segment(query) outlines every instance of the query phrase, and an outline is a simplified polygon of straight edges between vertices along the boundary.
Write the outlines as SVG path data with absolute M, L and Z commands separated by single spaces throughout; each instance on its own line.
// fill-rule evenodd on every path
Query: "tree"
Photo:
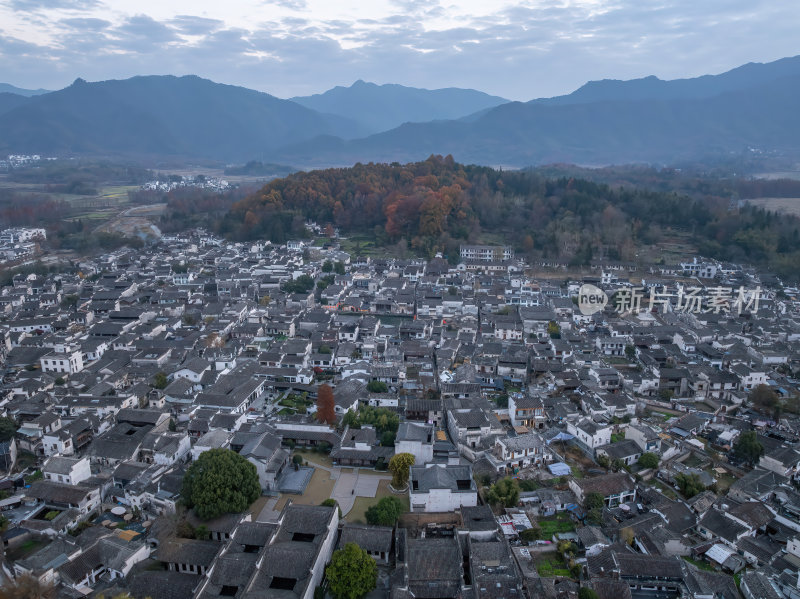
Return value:
M 493 505 L 501 505 L 507 508 L 516 506 L 519 502 L 520 490 L 519 484 L 516 480 L 509 477 L 504 477 L 495 483 L 490 489 L 487 495 L 488 502 Z
M 758 440 L 756 431 L 749 431 L 740 434 L 733 447 L 733 453 L 741 460 L 746 462 L 751 465 L 755 465 L 759 460 L 761 456 L 764 452 L 764 448 Z
M 630 360 L 634 359 L 636 355 L 636 350 L 635 346 L 631 345 L 626 345 L 625 348 L 625 353 L 626 357 Z
M 625 463 L 622 459 L 618 458 L 614 458 L 611 462 L 611 468 L 614 472 L 618 472 L 621 470 L 625 469 L 626 464 Z
M 561 336 L 561 330 L 559 325 L 554 321 L 549 321 L 547 329 L 548 335 L 553 339 L 559 339 Z
M 196 515 L 204 520 L 213 519 L 222 514 L 243 512 L 260 496 L 261 492 L 257 470 L 255 466 L 239 454 L 229 449 L 212 449 L 202 453 L 197 460 L 189 468 L 183 478 L 181 496 L 187 507 L 194 508 Z
M 332 498 L 324 499 L 320 504 L 321 506 L 330 507 L 336 507 L 340 518 L 342 517 L 342 512 L 341 508 L 336 500 Z
M 675 482 L 683 495 L 688 499 L 703 491 L 705 488 L 701 480 L 698 475 L 693 473 L 688 475 L 680 473 L 675 476 Z
M 397 498 L 393 496 L 387 496 L 379 500 L 377 504 L 368 508 L 365 515 L 368 524 L 388 526 L 394 526 L 397 520 L 404 510 L 404 504 Z
M 669 401 L 673 398 L 674 394 L 672 390 L 670 389 L 664 388 L 659 390 L 659 398 L 664 401 Z
M 605 501 L 603 495 L 597 492 L 589 492 L 584 499 L 584 508 L 588 510 L 594 509 L 598 508 L 601 509 L 605 506 Z
M 597 456 L 596 461 L 600 466 L 604 468 L 608 468 L 610 465 L 610 460 L 607 454 L 601 454 Z
M 170 432 L 174 432 L 177 430 L 177 426 L 174 419 L 170 418 L 168 425 L 168 429 Z
M 283 284 L 283 290 L 287 293 L 308 293 L 315 285 L 314 279 L 310 276 L 305 274 L 288 281 Z
M 332 272 L 333 268 L 333 263 L 329 260 L 325 260 L 323 263 L 321 268 L 322 272 L 328 273 Z
M 410 468 L 415 462 L 415 455 L 408 453 L 399 453 L 392 456 L 389 462 L 388 468 L 392 475 L 392 486 L 396 489 L 404 488 L 408 483 L 410 472 Z
M 578 599 L 599 599 L 597 592 L 592 589 L 588 587 L 580 587 L 578 594 Z
M 656 454 L 649 452 L 644 453 L 638 458 L 637 463 L 643 468 L 650 469 L 657 468 L 659 464 L 659 458 Z
M 153 386 L 157 389 L 164 389 L 168 384 L 167 374 L 163 372 L 159 372 L 154 375 L 153 382 Z
M 18 428 L 15 421 L 11 418 L 7 417 L 0 417 L 0 442 L 10 441 L 14 436 Z
M 377 583 L 377 566 L 373 558 L 363 549 L 354 543 L 347 543 L 343 548 L 336 551 L 332 555 L 330 564 L 326 567 L 326 575 L 329 582 L 331 592 L 336 599 L 359 599 L 363 597 L 375 588 Z
M 334 397 L 332 388 L 326 384 L 318 386 L 317 399 L 317 408 L 316 417 L 319 422 L 327 424 L 332 424 L 336 421 Z
M 367 390 L 373 393 L 384 393 L 388 392 L 388 388 L 387 384 L 381 381 L 375 380 L 371 380 L 367 386 Z
M 50 585 L 42 585 L 37 578 L 24 574 L 9 582 L 0 587 L 0 599 L 50 599 L 56 596 L 55 589 Z
M 756 407 L 767 410 L 773 410 L 779 401 L 778 395 L 772 388 L 764 384 L 762 384 L 755 387 L 748 395 L 748 400 Z
M 345 274 L 345 267 L 343 263 L 338 261 L 337 261 L 334 266 L 334 271 L 336 274 L 343 275 Z

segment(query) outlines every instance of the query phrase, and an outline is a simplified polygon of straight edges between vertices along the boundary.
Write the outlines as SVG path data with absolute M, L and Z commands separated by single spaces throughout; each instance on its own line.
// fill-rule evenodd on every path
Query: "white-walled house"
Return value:
M 611 443 L 612 426 L 599 424 L 589 419 L 584 419 L 576 423 L 568 422 L 567 427 L 567 432 L 575 437 L 579 444 L 592 452 L 599 446 Z
M 411 512 L 451 512 L 464 506 L 473 507 L 477 505 L 477 488 L 472 476 L 472 467 L 468 465 L 429 465 L 411 467 L 409 483 L 410 508 Z
M 84 366 L 83 355 L 80 349 L 72 349 L 68 351 L 60 352 L 53 351 L 46 354 L 40 358 L 41 371 L 59 374 L 74 374 L 83 370 Z
M 531 432 L 513 437 L 498 437 L 493 452 L 493 462 L 497 462 L 498 472 L 510 472 L 517 468 L 521 468 L 544 465 L 553 461 L 553 455 L 543 438 L 538 433 Z
M 395 442 L 395 453 L 409 453 L 415 456 L 415 465 L 423 465 L 433 461 L 433 445 L 435 440 L 433 426 L 427 424 L 408 422 L 402 422 L 399 426 Z
M 60 456 L 52 456 L 46 460 L 42 468 L 44 479 L 71 485 L 78 485 L 83 481 L 91 477 L 91 470 L 89 457 L 75 458 Z

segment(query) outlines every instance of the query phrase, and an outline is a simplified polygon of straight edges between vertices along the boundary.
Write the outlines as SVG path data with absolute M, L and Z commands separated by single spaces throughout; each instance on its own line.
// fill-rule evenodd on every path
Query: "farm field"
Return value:
M 800 198 L 759 198 L 755 199 L 747 199 L 747 203 L 760 207 L 766 210 L 780 214 L 786 214 L 796 216 L 800 216 Z

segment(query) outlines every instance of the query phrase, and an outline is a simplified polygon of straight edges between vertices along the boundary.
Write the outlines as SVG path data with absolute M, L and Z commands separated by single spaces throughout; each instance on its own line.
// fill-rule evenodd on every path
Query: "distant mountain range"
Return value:
M 49 93 L 50 90 L 41 89 L 33 90 L 20 88 L 6 83 L 0 83 L 0 93 L 9 93 L 27 97 Z
M 506 99 L 470 89 L 449 88 L 432 90 L 420 89 L 394 84 L 377 85 L 359 80 L 349 87 L 338 86 L 322 94 L 290 98 L 295 102 L 320 112 L 338 115 L 361 123 L 371 133 L 386 131 L 408 122 L 420 122 L 456 119 L 509 102 Z
M 650 77 L 628 81 L 594 81 L 565 96 L 514 103 L 473 90 L 453 89 L 425 90 L 395 85 L 377 85 L 359 81 L 348 88 L 338 87 L 318 95 L 285 100 L 244 88 L 219 84 L 196 77 L 155 76 L 91 83 L 80 80 L 62 90 L 29 97 L 0 92 L 0 151 L 49 154 L 175 157 L 243 162 L 253 159 L 303 167 L 341 165 L 372 161 L 412 161 L 434 154 L 453 154 L 459 161 L 512 167 L 555 162 L 602 164 L 637 162 L 670 163 L 752 152 L 775 152 L 800 158 L 800 115 L 796 108 L 800 82 L 800 56 L 763 64 L 751 63 L 719 75 L 668 81 Z

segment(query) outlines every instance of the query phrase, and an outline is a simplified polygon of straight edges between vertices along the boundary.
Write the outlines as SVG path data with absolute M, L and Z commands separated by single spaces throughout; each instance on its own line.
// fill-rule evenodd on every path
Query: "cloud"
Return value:
M 99 0 L 10 0 L 10 5 L 13 10 L 17 11 L 26 12 L 62 9 L 81 11 L 91 10 L 102 6 L 104 4 Z
M 178 31 L 183 34 L 196 36 L 208 34 L 218 30 L 224 27 L 224 21 L 221 20 L 189 15 L 179 15 L 168 21 L 168 24 L 173 27 Z
M 73 30 L 78 31 L 94 32 L 109 28 L 113 24 L 109 21 L 104 19 L 94 18 L 66 18 L 60 20 L 59 24 L 63 25 Z
M 345 20 L 344 12 L 321 15 L 313 3 L 293 0 L 265 2 L 260 6 L 293 10 L 292 15 L 253 11 L 253 19 L 234 27 L 230 15 L 236 11 L 237 1 L 218 9 L 199 1 L 196 14 L 184 14 L 158 19 L 148 13 L 135 15 L 109 11 L 95 0 L 11 0 L 11 7 L 26 6 L 37 10 L 36 19 L 50 19 L 51 41 L 32 36 L 27 42 L 19 32 L 0 34 L 0 53 L 3 57 L 1 78 L 29 87 L 56 87 L 54 80 L 70 81 L 79 75 L 89 79 L 106 79 L 144 73 L 193 73 L 219 81 L 248 86 L 285 97 L 313 93 L 358 79 L 428 87 L 471 87 L 520 100 L 570 92 L 589 79 L 638 77 L 653 74 L 668 79 L 723 71 L 749 61 L 767 61 L 796 53 L 795 31 L 800 21 L 800 2 L 778 7 L 766 0 L 663 0 L 657 4 L 639 1 L 541 0 L 497 8 L 486 14 L 476 15 L 449 3 L 394 0 L 384 12 L 374 10 Z M 95 7 L 76 19 L 64 14 L 65 8 Z M 46 21 L 35 26 L 37 33 L 48 27 Z

